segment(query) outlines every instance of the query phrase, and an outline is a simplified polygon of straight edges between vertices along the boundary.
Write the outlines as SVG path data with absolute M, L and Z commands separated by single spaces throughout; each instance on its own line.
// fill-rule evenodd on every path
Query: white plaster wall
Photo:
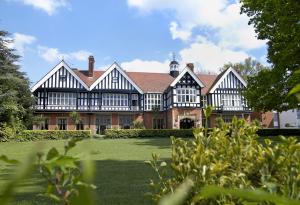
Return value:
M 295 109 L 291 110 L 290 110 L 283 112 L 282 111 L 279 115 L 280 121 L 279 119 L 280 123 L 280 128 L 299 128 L 299 120 L 297 118 L 297 110 Z M 287 122 L 290 126 L 291 127 L 286 127 Z

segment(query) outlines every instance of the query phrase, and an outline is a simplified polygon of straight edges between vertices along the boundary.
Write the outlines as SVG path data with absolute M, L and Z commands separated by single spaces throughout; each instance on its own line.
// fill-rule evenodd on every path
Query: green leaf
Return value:
M 55 149 L 54 147 L 50 149 L 47 155 L 46 159 L 49 160 L 53 159 L 54 157 L 58 157 L 59 155 L 59 153 L 56 148 Z
M 292 95 L 300 92 L 300 84 L 298 84 L 292 89 L 291 89 L 289 93 L 288 94 L 288 95 Z
M 186 199 L 189 194 L 190 191 L 193 186 L 194 185 L 192 180 L 188 178 L 182 183 L 182 184 L 178 186 L 174 192 L 167 195 L 160 200 L 158 204 L 161 205 L 179 205 L 184 204 Z
M 18 164 L 21 163 L 17 160 L 13 159 L 7 159 L 9 158 L 5 155 L 1 155 L 0 157 L 0 161 L 2 161 L 8 164 Z
M 271 202 L 276 204 L 289 205 L 300 205 L 300 201 L 293 200 L 273 194 L 270 194 L 266 192 L 259 190 L 253 190 L 233 189 L 228 189 L 216 186 L 205 186 L 199 194 L 195 197 L 193 201 L 196 202 L 201 198 L 203 197 L 208 198 L 215 198 L 221 195 L 231 195 L 231 196 L 243 199 L 247 201 L 256 202 L 264 202 L 266 201 Z

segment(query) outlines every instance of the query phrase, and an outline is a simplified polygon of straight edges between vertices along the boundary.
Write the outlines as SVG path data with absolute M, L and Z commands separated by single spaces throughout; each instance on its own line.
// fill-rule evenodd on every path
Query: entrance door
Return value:
M 97 129 L 96 133 L 99 134 L 103 134 L 101 135 L 105 134 L 105 130 L 109 128 L 111 128 L 111 116 L 109 115 L 100 115 L 102 116 L 97 116 L 96 121 L 96 129 Z
M 185 119 L 181 119 L 180 122 L 180 129 L 190 129 L 194 127 L 194 120 L 189 118 L 183 118 Z

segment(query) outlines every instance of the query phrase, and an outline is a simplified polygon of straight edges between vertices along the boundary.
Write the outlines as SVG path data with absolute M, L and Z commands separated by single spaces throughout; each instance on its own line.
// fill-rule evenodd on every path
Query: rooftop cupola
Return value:
M 169 65 L 170 69 L 170 75 L 175 78 L 179 75 L 179 64 L 176 60 L 175 54 L 173 54 L 173 59 L 170 63 Z

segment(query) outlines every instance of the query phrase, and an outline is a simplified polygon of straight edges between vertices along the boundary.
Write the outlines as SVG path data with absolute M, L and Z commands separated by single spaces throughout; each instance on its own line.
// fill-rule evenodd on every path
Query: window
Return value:
M 97 93 L 91 93 L 91 106 L 99 106 L 99 94 Z
M 102 105 L 105 106 L 128 106 L 128 94 L 123 94 L 107 93 L 103 93 L 102 100 Z
M 158 119 L 154 118 L 153 121 L 153 129 L 163 129 L 164 125 L 164 120 L 162 119 Z
M 131 98 L 132 104 L 130 105 L 134 106 L 138 106 L 138 94 L 132 94 L 132 100 Z
M 177 88 L 177 102 L 180 103 L 196 103 L 196 89 L 190 88 Z
M 97 129 L 96 133 L 99 134 L 104 134 L 105 130 L 106 129 L 111 127 L 111 116 L 109 115 L 101 115 L 96 118 L 96 131 Z
M 277 112 L 273 112 L 273 123 L 274 127 L 278 127 L 279 125 L 278 117 L 278 113 Z
M 82 120 L 81 119 L 77 125 L 76 124 L 76 129 L 79 130 L 84 130 L 84 121 Z
M 131 115 L 120 115 L 119 118 L 119 127 L 123 129 L 130 129 L 131 126 L 133 122 L 133 116 Z
M 146 94 L 145 97 L 145 110 L 152 110 L 158 108 L 160 109 L 158 110 L 162 110 L 162 94 L 156 94 L 152 93 L 154 94 Z
M 222 105 L 225 107 L 240 107 L 242 106 L 241 101 L 241 96 L 236 94 L 223 94 L 222 97 Z
M 75 106 L 76 104 L 76 93 L 71 93 L 53 92 L 49 92 L 48 95 L 48 105 L 60 105 Z
M 203 107 L 207 107 L 207 96 L 205 95 L 206 96 L 201 96 L 202 106 Z
M 300 119 L 300 110 L 297 110 L 297 119 Z
M 59 118 L 57 122 L 58 129 L 61 130 L 66 130 L 67 128 L 67 119 L 65 118 Z

